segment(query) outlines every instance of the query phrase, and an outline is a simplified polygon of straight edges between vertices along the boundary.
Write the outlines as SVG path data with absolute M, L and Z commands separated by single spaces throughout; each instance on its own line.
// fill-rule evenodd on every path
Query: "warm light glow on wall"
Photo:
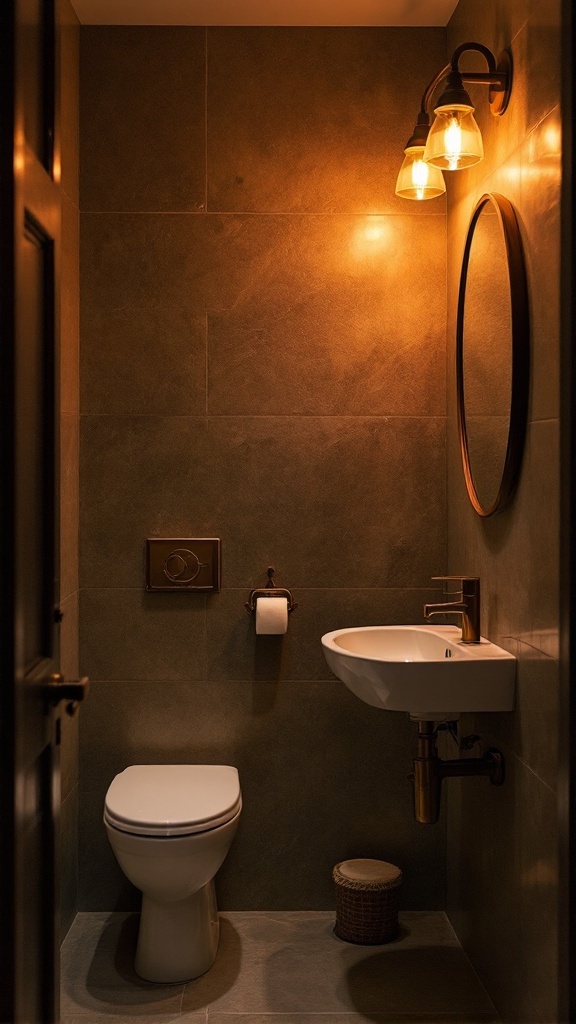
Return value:
M 562 149 L 562 141 L 561 128 L 559 123 L 545 123 L 538 126 L 530 135 L 529 152 L 529 156 L 530 162 L 546 158 L 554 158 L 558 159 L 561 155 Z
M 377 256 L 389 251 L 392 238 L 392 234 L 389 219 L 382 216 L 370 216 L 355 228 L 351 241 L 351 252 L 356 260 L 363 260 Z
M 528 159 L 522 163 L 521 172 L 523 177 L 527 179 L 539 180 L 543 184 L 558 183 L 561 177 L 562 134 L 560 123 L 552 116 L 536 127 L 530 134 L 528 145 Z

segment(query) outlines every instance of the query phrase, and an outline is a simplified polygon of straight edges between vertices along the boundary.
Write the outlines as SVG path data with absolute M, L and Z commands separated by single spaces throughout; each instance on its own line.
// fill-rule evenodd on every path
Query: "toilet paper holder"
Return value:
M 254 589 L 250 592 L 249 599 L 245 604 L 246 610 L 254 615 L 256 611 L 256 602 L 259 597 L 286 597 L 288 604 L 288 613 L 292 612 L 299 606 L 294 601 L 291 591 L 285 588 L 275 586 L 273 578 L 275 571 L 274 567 L 269 567 L 267 571 L 268 580 L 264 587 Z

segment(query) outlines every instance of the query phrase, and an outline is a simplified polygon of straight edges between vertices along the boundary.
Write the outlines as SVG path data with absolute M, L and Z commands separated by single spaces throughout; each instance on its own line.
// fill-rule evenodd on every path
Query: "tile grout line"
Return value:
M 319 587 L 303 585 L 294 585 L 293 589 L 302 592 L 310 592 L 331 593 L 335 591 L 350 592 L 367 592 L 397 594 L 398 592 L 407 593 L 426 594 L 432 592 L 439 592 L 441 588 L 425 585 L 405 586 L 401 585 L 395 586 L 376 586 L 368 585 L 362 586 L 341 586 Z M 106 590 L 123 591 L 141 591 L 143 588 L 141 584 L 132 586 L 122 586 L 106 584 L 89 586 L 84 584 L 78 591 Z M 243 584 L 222 586 L 220 593 L 229 592 L 243 592 L 247 589 L 253 589 L 254 584 L 250 581 Z M 534 650 L 540 650 L 523 641 L 517 641 Z M 76 591 L 65 599 L 75 596 Z M 401 625 L 404 623 L 389 623 L 393 625 Z
M 370 211 L 341 212 L 291 211 L 280 210 L 276 211 L 210 210 L 193 210 L 187 209 L 177 210 L 115 210 L 84 209 L 79 212 L 93 216 L 131 216 L 230 217 L 236 218 L 247 217 L 284 217 L 315 218 L 358 219 L 396 217 L 412 219 L 419 218 L 428 221 L 438 218 L 445 219 L 446 214 L 416 212 L 412 213 L 389 211 L 376 212 Z
M 207 421 L 209 417 L 209 350 L 208 352 L 209 338 L 208 333 L 209 327 L 208 310 L 205 308 L 204 319 L 204 332 L 205 354 L 205 417 Z
M 204 115 L 205 119 L 204 128 L 204 138 L 205 154 L 204 152 L 205 164 L 204 168 L 205 178 L 204 215 L 208 213 L 208 26 L 205 26 L 204 33 L 204 55 L 205 63 L 204 86 Z
M 268 413 L 256 414 L 252 412 L 240 413 L 133 413 L 120 413 L 116 412 L 108 413 L 86 412 L 80 414 L 80 420 L 92 419 L 149 420 L 155 419 L 164 420 L 196 420 L 202 422 L 209 420 L 250 420 L 255 419 L 262 420 L 267 419 L 277 421 L 282 419 L 289 420 L 308 420 L 313 419 L 327 421 L 341 419 L 357 421 L 403 421 L 416 422 L 433 420 L 442 423 L 446 421 L 446 416 L 441 414 L 419 415 L 412 415 L 400 413 L 383 413 L 379 414 L 369 413 Z

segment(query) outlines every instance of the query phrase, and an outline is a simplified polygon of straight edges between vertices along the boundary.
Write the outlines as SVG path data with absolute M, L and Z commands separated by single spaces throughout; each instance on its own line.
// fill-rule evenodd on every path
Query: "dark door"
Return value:
M 0 691 L 0 1021 L 31 1024 L 58 1020 L 58 899 L 56 850 L 59 798 L 58 744 L 59 736 L 58 700 L 68 694 L 58 674 L 57 567 L 58 335 L 58 280 L 60 215 L 59 164 L 56 125 L 56 28 L 54 0 L 1 0 L 0 11 Z

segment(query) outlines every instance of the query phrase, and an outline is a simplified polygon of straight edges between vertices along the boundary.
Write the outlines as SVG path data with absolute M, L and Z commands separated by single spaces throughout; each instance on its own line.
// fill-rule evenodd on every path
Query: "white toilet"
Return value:
M 119 864 L 127 877 L 143 894 L 135 969 L 139 976 L 148 981 L 168 983 L 190 980 L 205 973 L 213 964 L 218 946 L 219 923 L 213 880 L 227 854 L 238 825 L 242 803 L 238 773 L 235 767 L 218 765 L 136 765 L 127 768 L 114 778 L 106 794 L 104 820 L 109 840 Z

